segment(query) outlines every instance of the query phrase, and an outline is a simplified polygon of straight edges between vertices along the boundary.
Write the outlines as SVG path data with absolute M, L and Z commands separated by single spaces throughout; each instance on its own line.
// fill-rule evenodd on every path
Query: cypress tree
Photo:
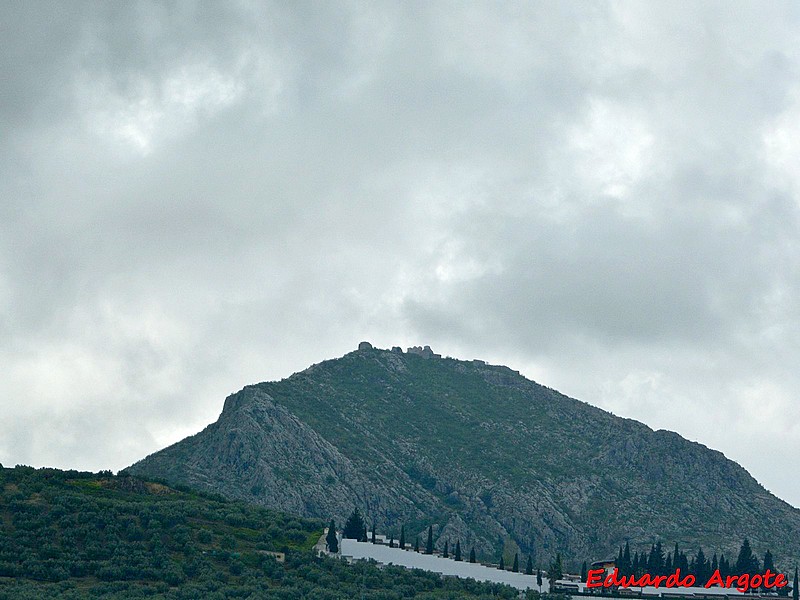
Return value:
M 555 560 L 551 563 L 550 568 L 548 572 L 548 577 L 550 585 L 551 590 L 555 588 L 556 581 L 557 581 L 563 578 L 562 561 L 560 553 L 557 553 Z
M 695 572 L 697 580 L 696 586 L 704 586 L 710 575 L 708 572 L 708 565 L 702 548 L 699 548 L 695 561 Z
M 773 572 L 776 572 L 774 564 L 773 557 L 769 548 L 765 553 L 763 561 L 763 571 L 766 571 L 768 569 Z
M 656 543 L 655 550 L 655 573 L 658 575 L 664 575 L 665 558 L 661 541 L 660 540 Z
M 346 522 L 343 532 L 343 538 L 358 540 L 362 538 L 363 532 L 365 527 L 363 519 L 357 506 Z
M 689 562 L 685 553 L 681 552 L 680 554 L 678 567 L 681 568 L 682 573 L 689 573 L 690 569 Z
M 537 578 L 536 576 L 537 585 L 541 591 L 542 582 L 543 584 L 541 569 L 537 567 Z
M 419 536 L 416 536 L 415 541 L 414 551 L 418 553 L 419 551 Z
M 429 527 L 426 546 L 426 554 L 431 555 L 433 554 L 433 549 L 432 526 L 429 526 Z
M 444 547 L 442 556 L 444 557 L 442 558 L 449 558 L 449 554 L 448 549 L 449 551 L 449 545 L 448 541 L 446 541 Z
M 371 542 L 372 544 L 376 544 L 377 543 L 376 538 L 376 527 L 374 523 L 372 528 L 371 535 Z
M 462 559 L 461 553 L 460 540 L 457 540 L 457 543 L 455 549 L 454 560 L 457 561 L 461 561 Z
M 730 573 L 730 568 L 728 560 L 725 557 L 723 552 L 720 556 L 719 563 L 720 574 L 723 579 L 727 577 Z
M 528 575 L 533 575 L 532 557 L 529 553 L 528 558 L 526 565 L 525 574 Z
M 634 552 L 634 555 L 632 563 L 632 574 L 639 576 L 640 572 L 640 563 L 639 556 L 638 552 Z
M 658 574 L 655 568 L 656 559 L 655 558 L 656 555 L 655 550 L 655 546 L 656 545 L 652 544 L 649 554 L 646 560 L 646 571 L 650 573 L 650 574 L 654 576 L 658 575 Z
M 800 592 L 798 584 L 798 569 L 796 565 L 794 574 L 793 585 L 792 596 L 793 600 L 800 600 L 799 597 Z
M 394 548 L 394 540 L 393 533 L 390 537 L 389 547 L 392 548 Z
M 619 570 L 621 574 L 622 572 L 624 567 L 623 566 L 624 559 L 623 558 L 623 547 L 619 545 L 618 553 L 617 557 L 615 561 L 615 565 Z
M 469 560 L 470 563 L 475 563 L 476 561 L 476 556 L 474 546 L 473 546 L 470 551 Z
M 719 569 L 719 563 L 716 552 L 713 555 L 711 563 L 710 570 L 712 576 L 714 572 Z
M 588 570 L 586 561 L 584 561 L 581 568 L 580 577 L 581 582 L 585 583 L 587 582 L 588 574 Z
M 498 568 L 500 569 L 498 570 L 505 570 L 505 566 L 503 557 L 501 556 Z
M 766 572 L 768 568 L 773 574 L 776 570 L 774 564 L 773 557 L 769 548 L 765 553 L 763 561 L 763 571 Z M 762 585 L 761 588 L 763 592 L 769 591 L 766 587 Z
M 363 534 L 360 540 L 359 541 L 363 542 L 367 542 L 368 540 L 368 538 L 367 529 L 366 524 L 363 529 Z
M 338 539 L 337 537 L 335 523 L 333 519 L 331 519 L 326 537 L 326 542 L 329 552 L 334 553 L 338 553 L 339 550 L 338 545 Z
M 519 572 L 519 568 L 518 553 L 515 553 L 514 561 L 512 567 L 512 572 L 518 573 Z
M 739 575 L 750 573 L 753 569 L 753 556 L 751 547 L 748 539 L 745 538 L 740 548 L 739 554 L 735 566 L 735 570 L 734 574 Z
M 623 575 L 632 575 L 632 566 L 630 550 L 629 542 L 626 540 L 625 548 L 623 554 L 623 567 L 624 571 L 621 571 Z
M 667 554 L 667 555 L 664 569 L 666 573 L 671 573 L 669 572 L 675 571 L 674 570 L 672 554 L 671 552 Z
M 405 549 L 405 534 L 404 525 L 401 525 L 401 530 L 399 544 L 400 549 Z

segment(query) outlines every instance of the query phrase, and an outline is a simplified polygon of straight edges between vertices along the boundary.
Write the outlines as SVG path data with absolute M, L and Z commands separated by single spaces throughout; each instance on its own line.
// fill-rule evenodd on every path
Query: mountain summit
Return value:
M 741 467 L 720 453 L 668 431 L 654 431 L 640 422 L 618 417 L 529 380 L 507 367 L 441 357 L 428 348 L 381 350 L 363 342 L 357 351 L 313 366 L 286 379 L 248 386 L 227 398 L 219 420 L 198 433 L 148 457 L 128 468 L 131 473 L 222 493 L 227 496 L 311 517 L 344 519 L 356 506 L 379 531 L 398 533 L 402 524 L 410 540 L 433 524 L 438 546 L 458 541 L 489 558 L 521 552 L 543 566 L 558 551 L 571 563 L 606 557 L 627 541 L 642 550 L 658 539 L 691 552 L 702 546 L 707 556 L 716 551 L 733 558 L 745 536 L 759 553 L 770 548 L 784 569 L 800 558 L 800 512 L 767 491 Z

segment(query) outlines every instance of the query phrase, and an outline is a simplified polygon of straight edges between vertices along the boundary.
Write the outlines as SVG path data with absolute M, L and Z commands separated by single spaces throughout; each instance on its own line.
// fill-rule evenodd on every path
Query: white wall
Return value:
M 342 539 L 340 543 L 340 551 L 342 556 L 357 559 L 373 559 L 382 564 L 391 564 L 411 568 L 417 568 L 433 572 L 465 578 L 472 578 L 476 580 L 507 584 L 521 590 L 530 588 L 536 590 L 540 589 L 536 584 L 536 575 L 526 575 L 522 573 L 515 573 L 464 561 L 457 562 L 451 558 L 443 558 L 439 556 L 417 553 L 412 550 L 403 550 L 382 545 L 374 545 L 368 542 L 360 542 L 350 539 Z M 543 578 L 542 591 L 548 591 L 549 587 L 547 580 Z

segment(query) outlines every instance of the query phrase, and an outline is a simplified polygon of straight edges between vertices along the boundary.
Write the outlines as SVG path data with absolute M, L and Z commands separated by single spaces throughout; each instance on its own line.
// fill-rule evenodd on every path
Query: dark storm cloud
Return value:
M 363 337 L 383 346 L 429 343 L 446 354 L 505 362 L 547 384 L 614 411 L 713 445 L 741 462 L 770 488 L 797 504 L 800 490 L 781 475 L 799 444 L 791 416 L 798 379 L 798 178 L 798 13 L 792 4 L 478 3 L 152 3 L 9 4 L 0 21 L 0 117 L 0 355 L 6 368 L 0 391 L 8 404 L 0 435 L 0 462 L 117 469 L 201 427 L 216 416 L 225 395 L 250 382 L 279 377 L 350 349 Z

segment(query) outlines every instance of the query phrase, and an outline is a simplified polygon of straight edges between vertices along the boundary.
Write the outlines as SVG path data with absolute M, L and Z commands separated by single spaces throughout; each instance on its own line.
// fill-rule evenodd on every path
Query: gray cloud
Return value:
M 798 227 L 800 82 L 797 8 L 789 3 L 553 4 L 438 3 L 140 4 L 18 4 L 5 8 L 0 47 L 0 310 L 1 399 L 0 462 L 116 470 L 214 420 L 225 395 L 251 382 L 276 378 L 350 350 L 363 337 L 383 346 L 429 343 L 447 355 L 503 362 L 563 392 L 720 449 L 741 463 L 769 488 L 798 506 L 800 488 L 787 477 L 800 444 L 792 416 L 798 407 Z

